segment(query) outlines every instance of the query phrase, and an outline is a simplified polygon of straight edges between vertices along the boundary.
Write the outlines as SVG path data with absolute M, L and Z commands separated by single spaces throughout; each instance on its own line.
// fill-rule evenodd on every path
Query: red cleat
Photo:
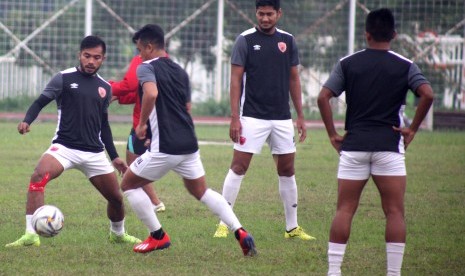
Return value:
M 242 249 L 244 255 L 247 256 L 253 256 L 257 254 L 257 252 L 255 246 L 253 237 L 246 231 L 242 228 L 241 228 L 237 230 L 236 234 L 236 238 L 237 238 Z
M 156 250 L 161 250 L 169 247 L 171 243 L 168 234 L 165 233 L 163 239 L 159 240 L 155 239 L 151 236 L 150 236 L 145 240 L 141 243 L 138 244 L 134 246 L 133 251 L 139 253 L 147 253 Z

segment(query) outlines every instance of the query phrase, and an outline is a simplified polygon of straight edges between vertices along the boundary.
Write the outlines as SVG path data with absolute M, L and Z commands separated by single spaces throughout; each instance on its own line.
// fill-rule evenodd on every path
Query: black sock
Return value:
M 150 233 L 151 237 L 157 240 L 160 240 L 164 238 L 165 234 L 162 228 L 161 228 L 158 230 L 154 231 Z
M 237 229 L 234 233 L 236 239 L 239 240 L 240 239 L 239 234 L 239 230 L 241 230 L 246 231 L 242 228 L 238 228 L 240 229 Z
M 297 228 L 297 227 L 294 228 L 288 231 L 286 230 L 287 233 L 289 233 L 293 231 L 293 230 Z

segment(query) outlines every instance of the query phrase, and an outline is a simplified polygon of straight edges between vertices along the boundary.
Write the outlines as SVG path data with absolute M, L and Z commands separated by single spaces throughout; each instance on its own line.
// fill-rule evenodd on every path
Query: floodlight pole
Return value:
M 354 53 L 354 49 L 355 31 L 355 26 L 356 4 L 356 0 L 350 0 L 350 4 L 349 9 L 350 7 L 349 14 L 349 24 L 348 43 L 348 53 L 349 55 Z
M 93 0 L 86 0 L 85 13 L 85 36 L 91 35 L 92 33 L 92 22 L 93 4 Z
M 215 83 L 214 92 L 214 97 L 216 102 L 220 102 L 222 97 L 222 78 L 223 72 L 222 68 L 223 54 L 223 25 L 224 19 L 223 21 L 224 13 L 224 0 L 218 0 L 217 29 L 217 34 L 216 57 Z

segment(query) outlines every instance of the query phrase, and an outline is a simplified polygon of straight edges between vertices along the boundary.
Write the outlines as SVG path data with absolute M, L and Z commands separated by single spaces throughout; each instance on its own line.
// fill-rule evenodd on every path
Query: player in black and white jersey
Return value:
M 175 172 L 182 177 L 184 184 L 189 193 L 206 205 L 214 213 L 224 220 L 235 233 L 244 255 L 255 255 L 256 251 L 253 238 L 243 228 L 232 209 L 221 195 L 207 187 L 205 179 L 205 172 L 200 157 L 197 139 L 195 133 L 193 121 L 190 115 L 190 103 L 191 95 L 189 78 L 186 72 L 176 63 L 167 57 L 164 46 L 164 33 L 160 26 L 149 24 L 140 29 L 134 36 L 137 48 L 144 62 L 137 68 L 137 76 L 141 86 L 141 113 L 139 123 L 135 130 L 138 139 L 145 139 L 149 130 L 151 134 L 149 149 L 132 163 L 122 179 L 121 187 L 135 213 L 146 226 L 150 233 L 147 239 L 133 248 L 135 252 L 144 253 L 169 247 L 171 243 L 169 236 L 164 230 L 156 215 L 152 210 L 152 204 L 146 193 L 140 188 L 149 183 L 158 180 L 171 170 Z
M 277 28 L 276 25 L 282 14 L 279 0 L 256 0 L 256 15 L 258 26 L 242 33 L 236 39 L 231 59 L 230 102 L 231 110 L 230 137 L 234 143 L 234 154 L 230 169 L 224 181 L 222 194 L 230 204 L 234 206 L 243 179 L 249 167 L 253 155 L 260 153 L 264 143 L 268 142 L 277 166 L 279 189 L 285 212 L 285 238 L 299 238 L 305 240 L 311 240 L 316 239 L 309 235 L 299 226 L 297 218 L 297 207 L 298 199 L 294 165 L 295 154 L 296 150 L 294 130 L 289 103 L 291 98 L 297 115 L 296 122 L 300 143 L 306 139 L 306 131 L 301 100 L 301 86 L 298 71 L 299 60 L 297 47 L 294 37 L 290 34 Z M 219 238 L 228 236 L 228 230 L 224 223 L 220 222 L 214 236 Z
M 126 233 L 124 225 L 124 215 L 123 197 L 121 193 L 113 166 L 121 173 L 125 172 L 127 168 L 126 164 L 119 158 L 113 142 L 112 134 L 108 119 L 107 109 L 111 98 L 111 89 L 110 84 L 100 77 L 97 73 L 105 58 L 106 46 L 104 41 L 95 36 L 87 36 L 81 42 L 79 56 L 80 65 L 60 72 L 53 77 L 37 100 L 29 108 L 23 121 L 18 124 L 18 132 L 22 135 L 30 131 L 30 125 L 37 117 L 42 108 L 54 100 L 57 104 L 58 114 L 58 125 L 50 147 L 41 157 L 31 177 L 27 196 L 26 213 L 26 232 L 21 238 L 14 242 L 6 245 L 7 247 L 40 246 L 40 240 L 31 223 L 31 217 L 35 210 L 44 204 L 44 194 L 47 183 L 61 175 L 66 170 L 75 168 L 83 172 L 89 180 L 108 202 L 107 213 L 110 223 L 110 241 L 121 243 L 136 243 L 140 240 Z M 113 164 L 108 160 L 105 154 L 105 148 Z
M 390 42 L 396 35 L 394 18 L 390 9 L 379 9 L 369 13 L 366 20 L 366 34 L 367 48 L 342 59 L 337 63 L 319 95 L 318 104 L 331 143 L 340 155 L 338 174 L 338 197 L 336 214 L 331 226 L 328 248 L 329 275 L 341 275 L 341 265 L 350 233 L 351 223 L 358 206 L 363 189 L 371 175 L 380 193 L 382 205 L 386 218 L 385 236 L 387 256 L 387 275 L 400 275 L 406 238 L 406 229 L 404 217 L 404 195 L 406 187 L 406 171 L 404 154 L 407 147 L 412 141 L 422 121 L 425 117 L 433 101 L 433 92 L 431 86 L 415 63 L 390 50 Z M 342 136 L 338 134 L 334 126 L 329 99 L 340 96 L 345 91 L 347 106 L 345 127 L 346 133 Z M 410 89 L 420 100 L 414 117 L 409 127 L 405 126 L 402 118 L 406 95 Z

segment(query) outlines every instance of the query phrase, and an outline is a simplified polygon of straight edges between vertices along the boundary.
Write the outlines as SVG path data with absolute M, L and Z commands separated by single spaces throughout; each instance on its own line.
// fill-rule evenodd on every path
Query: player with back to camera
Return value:
M 303 142 L 307 138 L 301 99 L 301 87 L 298 69 L 299 61 L 298 50 L 294 37 L 290 34 L 275 27 L 282 14 L 279 0 L 256 0 L 256 16 L 258 25 L 254 28 L 247 30 L 238 36 L 235 42 L 231 58 L 230 103 L 231 108 L 230 137 L 235 144 L 232 162 L 223 184 L 223 195 L 229 204 L 233 207 L 237 198 L 242 181 L 249 167 L 253 155 L 260 153 L 264 143 L 268 142 L 273 156 L 276 162 L 280 194 L 284 209 L 286 226 L 284 238 L 298 238 L 304 240 L 315 240 L 298 225 L 297 216 L 298 193 L 296 184 L 294 163 L 296 150 L 294 132 L 289 103 L 289 95 L 292 100 L 297 115 L 296 124 L 299 136 L 299 142 Z M 228 236 L 228 228 L 221 220 L 213 237 L 223 238 Z
M 381 196 L 381 204 L 386 218 L 385 235 L 387 258 L 387 275 L 400 275 L 406 239 L 406 228 L 404 214 L 404 197 L 406 186 L 405 150 L 414 138 L 433 101 L 433 92 L 431 86 L 415 63 L 390 50 L 390 42 L 396 37 L 394 16 L 389 9 L 382 8 L 370 12 L 366 18 L 365 33 L 367 48 L 339 60 L 320 92 L 318 99 L 318 105 L 331 143 L 340 155 L 338 173 L 338 189 L 337 210 L 331 226 L 328 247 L 328 275 L 341 275 L 341 266 L 350 234 L 352 220 L 358 206 L 363 189 L 371 176 Z M 346 133 L 342 136 L 338 134 L 334 125 L 330 103 L 331 98 L 340 96 L 345 90 L 347 106 L 345 127 Z M 409 88 L 420 100 L 412 122 L 409 127 L 405 127 L 402 117 L 406 96 Z
M 142 140 L 137 138 L 135 134 L 135 129 L 139 123 L 140 111 L 140 99 L 138 91 L 139 86 L 138 83 L 136 71 L 138 66 L 143 62 L 139 55 L 135 55 L 131 61 L 129 67 L 121 81 L 109 81 L 112 88 L 112 100 L 117 100 L 119 104 L 134 104 L 133 113 L 133 124 L 128 138 L 126 152 L 126 160 L 127 164 L 131 164 L 136 158 L 144 153 L 147 149 L 146 145 L 148 138 Z M 166 210 L 164 203 L 159 199 L 152 185 L 147 185 L 143 187 L 143 189 L 151 199 L 154 211 L 158 212 L 162 212 Z
M 38 162 L 31 177 L 27 195 L 26 212 L 26 232 L 21 238 L 5 247 L 40 246 L 40 240 L 32 225 L 31 220 L 33 212 L 44 204 L 44 196 L 45 188 L 48 182 L 58 177 L 66 170 L 75 168 L 83 172 L 92 184 L 107 201 L 107 215 L 110 220 L 110 231 L 109 238 L 111 242 L 122 243 L 136 243 L 141 241 L 125 232 L 124 221 L 125 216 L 122 195 L 113 166 L 121 173 L 126 172 L 127 166 L 119 157 L 113 142 L 112 134 L 108 119 L 108 107 L 111 97 L 111 89 L 110 84 L 100 77 L 97 73 L 105 58 L 106 48 L 106 43 L 97 36 L 87 36 L 81 41 L 79 56 L 79 66 L 64 70 L 56 74 L 50 81 L 40 95 L 29 108 L 23 120 L 18 126 L 18 133 L 23 134 L 29 133 L 31 123 L 35 120 L 42 109 L 53 100 L 57 102 L 58 116 L 58 125 L 51 145 Z M 105 148 L 111 160 L 111 164 L 105 154 Z
M 205 172 L 201 160 L 193 122 L 190 112 L 190 103 L 191 95 L 189 78 L 186 72 L 176 63 L 166 56 L 164 48 L 164 31 L 157 25 L 149 24 L 140 29 L 134 36 L 137 48 L 144 62 L 137 68 L 137 76 L 141 86 L 141 114 L 139 124 L 135 130 L 138 138 L 144 139 L 149 127 L 152 134 L 149 149 L 132 163 L 123 178 L 121 185 L 124 194 L 137 216 L 145 225 L 150 233 L 147 239 L 133 248 L 135 252 L 144 253 L 169 247 L 171 243 L 170 237 L 163 229 L 155 212 L 151 211 L 151 203 L 146 193 L 139 189 L 152 181 L 156 181 L 172 170 L 181 176 L 185 186 L 189 193 L 206 205 L 209 209 L 223 220 L 234 230 L 244 255 L 256 255 L 256 250 L 252 236 L 245 231 L 229 205 L 221 195 L 207 187 L 205 179 Z

